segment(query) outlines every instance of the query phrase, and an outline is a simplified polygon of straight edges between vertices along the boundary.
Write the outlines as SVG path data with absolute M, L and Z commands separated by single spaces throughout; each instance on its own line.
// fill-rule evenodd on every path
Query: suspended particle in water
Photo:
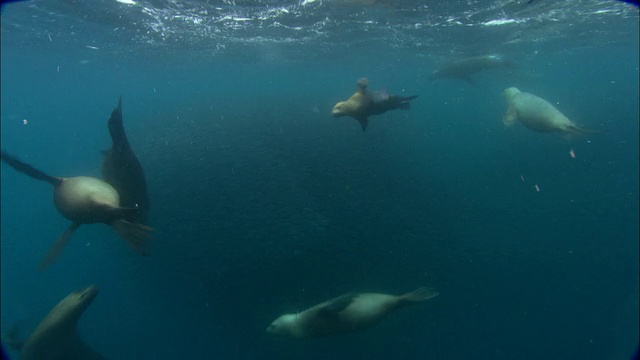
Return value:
M 522 182 L 526 181 L 525 180 L 522 174 L 520 176 Z
M 28 124 L 28 120 L 27 119 L 23 119 L 23 124 L 26 125 Z
M 534 187 L 536 191 L 536 192 L 540 192 L 540 188 L 537 183 L 536 185 L 535 183 Z
M 576 158 L 576 156 L 573 148 L 571 148 L 569 152 L 570 157 L 572 158 Z

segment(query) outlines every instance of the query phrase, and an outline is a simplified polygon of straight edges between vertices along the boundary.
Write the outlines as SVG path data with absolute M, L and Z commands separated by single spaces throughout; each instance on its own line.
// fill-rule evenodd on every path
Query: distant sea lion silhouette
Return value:
M 106 151 L 102 167 L 102 178 L 108 183 L 116 189 L 120 197 L 120 206 L 130 208 L 139 207 L 139 222 L 146 224 L 148 220 L 149 198 L 147 192 L 147 187 L 144 172 L 142 166 L 130 145 L 123 125 L 122 112 L 122 100 L 119 96 L 117 108 L 113 110 L 108 121 L 108 127 L 112 141 L 112 148 Z
M 428 300 L 440 294 L 432 289 L 420 288 L 406 294 L 397 296 L 393 295 L 374 293 L 346 294 L 310 308 L 297 314 L 286 314 L 279 317 L 267 328 L 267 332 L 297 338 L 317 338 L 337 334 L 356 331 L 371 327 L 377 324 L 391 312 L 395 310 L 417 302 Z
M 505 59 L 502 55 L 494 54 L 486 55 L 464 58 L 442 66 L 432 73 L 429 79 L 431 80 L 447 78 L 464 80 L 472 85 L 476 85 L 471 75 L 473 75 L 486 70 L 502 68 L 508 69 L 512 69 L 516 67 L 516 63 L 510 60 Z
M 508 108 L 502 120 L 506 126 L 512 126 L 517 119 L 526 127 L 537 132 L 546 133 L 552 133 L 554 132 L 564 134 L 566 138 L 570 138 L 576 135 L 598 133 L 602 131 L 582 128 L 574 123 L 547 101 L 533 94 L 521 91 L 513 86 L 504 90 L 502 94 L 507 103 Z
M 35 179 L 47 182 L 54 186 L 54 203 L 59 212 L 66 218 L 73 222 L 68 229 L 59 237 L 40 264 L 41 269 L 51 264 L 63 249 L 71 235 L 81 224 L 104 223 L 112 226 L 119 235 L 124 239 L 138 252 L 144 255 L 148 254 L 148 245 L 146 241 L 150 234 L 151 228 L 136 222 L 138 216 L 139 208 L 124 208 L 119 206 L 119 195 L 113 187 L 101 179 L 82 176 L 65 178 L 50 176 L 26 163 L 22 162 L 2 150 L 1 159 L 15 169 Z
M 334 105 L 332 112 L 333 117 L 349 116 L 357 120 L 361 125 L 363 132 L 365 131 L 368 125 L 368 118 L 369 116 L 382 114 L 390 110 L 401 109 L 410 109 L 410 101 L 418 97 L 418 95 L 405 97 L 387 94 L 383 92 L 376 92 L 372 93 L 368 91 L 368 79 L 362 78 L 357 81 L 357 90 L 347 101 L 341 101 Z
M 9 344 L 15 351 L 21 351 L 20 360 L 95 360 L 106 359 L 85 344 L 77 332 L 77 324 L 83 313 L 92 303 L 99 291 L 95 284 L 90 287 L 72 292 L 58 303 L 39 324 L 25 342 L 10 338 Z

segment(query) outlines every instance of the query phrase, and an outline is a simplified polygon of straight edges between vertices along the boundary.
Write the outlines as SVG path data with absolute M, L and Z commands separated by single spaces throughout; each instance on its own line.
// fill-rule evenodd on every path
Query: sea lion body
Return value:
M 149 200 L 144 171 L 140 162 L 129 143 L 123 124 L 122 115 L 122 101 L 120 96 L 118 103 L 118 107 L 113 110 L 107 124 L 112 141 L 112 146 L 105 154 L 102 169 L 102 178 L 108 183 L 116 189 L 120 197 L 120 203 L 122 207 L 139 208 L 139 221 L 146 224 L 148 219 Z
M 347 294 L 315 306 L 296 314 L 285 314 L 276 319 L 266 330 L 271 333 L 285 335 L 295 338 L 316 338 L 361 330 L 374 326 L 384 319 L 388 314 L 397 309 L 409 304 L 426 300 L 434 297 L 439 294 L 431 289 L 422 288 L 400 296 L 376 293 Z
M 357 84 L 357 90 L 349 99 L 336 103 L 332 110 L 332 117 L 338 117 L 349 116 L 357 120 L 361 125 L 364 133 L 368 125 L 368 117 L 374 115 L 379 115 L 391 110 L 401 109 L 410 110 L 410 101 L 418 97 L 417 95 L 405 97 L 396 95 L 388 94 L 381 92 L 372 92 L 368 91 L 368 80 L 362 77 Z
M 19 160 L 6 152 L 2 151 L 0 156 L 2 160 L 15 169 L 35 179 L 47 182 L 54 187 L 54 203 L 59 212 L 72 223 L 67 229 L 56 241 L 40 264 L 41 270 L 52 263 L 62 250 L 75 230 L 82 224 L 104 223 L 109 225 L 135 250 L 143 255 L 148 255 L 149 251 L 147 241 L 150 236 L 151 228 L 138 222 L 139 208 L 121 208 L 119 195 L 115 188 L 99 178 L 82 176 L 65 178 L 51 176 Z
M 64 178 L 59 186 L 54 189 L 54 203 L 56 207 L 64 217 L 78 224 L 105 223 L 109 224 L 115 220 L 113 214 L 110 210 L 119 208 L 119 194 L 113 187 L 106 182 L 97 178 L 91 177 L 80 176 L 78 177 Z
M 502 68 L 509 69 L 515 68 L 516 64 L 512 61 L 504 58 L 503 56 L 495 54 L 478 56 L 461 59 L 445 65 L 433 72 L 430 78 L 431 80 L 447 78 L 454 79 L 464 80 L 475 86 L 472 76 L 483 71 Z
M 85 289 L 76 291 L 70 294 L 58 303 L 39 324 L 23 345 L 21 351 L 20 360 L 66 360 L 70 359 L 83 360 L 96 360 L 104 358 L 88 347 L 82 340 L 77 332 L 77 324 L 83 313 L 92 303 L 98 293 L 97 287 L 93 285 Z
M 521 91 L 514 87 L 503 90 L 503 96 L 507 103 L 508 108 L 502 120 L 507 127 L 513 125 L 516 120 L 520 121 L 524 126 L 534 131 L 544 133 L 559 133 L 567 135 L 572 135 L 594 133 L 599 131 L 585 129 L 575 124 L 551 104 L 547 101 L 533 94 Z

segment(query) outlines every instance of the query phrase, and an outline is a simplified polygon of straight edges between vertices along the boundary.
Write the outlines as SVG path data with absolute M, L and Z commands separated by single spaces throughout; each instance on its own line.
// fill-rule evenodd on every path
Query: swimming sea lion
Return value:
M 569 138 L 576 135 L 597 133 L 601 131 L 582 128 L 574 123 L 547 101 L 537 96 L 530 93 L 522 92 L 513 86 L 504 90 L 502 94 L 508 104 L 508 108 L 502 120 L 506 126 L 512 126 L 517 118 L 525 127 L 538 132 L 547 133 L 557 132 L 565 135 Z
M 66 178 L 50 176 L 2 151 L 1 159 L 15 169 L 35 179 L 47 182 L 54 186 L 54 203 L 59 212 L 66 218 L 72 221 L 71 225 L 58 239 L 40 264 L 41 269 L 49 265 L 59 254 L 72 234 L 81 224 L 104 223 L 112 226 L 119 235 L 124 239 L 138 252 L 144 255 L 148 255 L 148 245 L 146 241 L 150 234 L 151 228 L 136 222 L 138 215 L 139 209 L 119 207 L 119 193 L 110 185 L 101 179 L 83 176 Z
M 440 294 L 432 289 L 420 288 L 412 292 L 399 296 L 375 293 L 346 294 L 310 308 L 297 314 L 286 314 L 279 317 L 267 328 L 267 332 L 277 334 L 285 335 L 296 338 L 316 338 L 331 335 L 361 330 L 376 325 L 392 311 L 410 304 L 427 300 Z
M 476 84 L 471 76 L 482 71 L 487 70 L 501 68 L 511 69 L 516 67 L 515 62 L 505 59 L 502 55 L 492 54 L 491 55 L 487 55 L 464 58 L 442 66 L 432 73 L 430 80 L 446 78 L 464 80 L 468 82 L 472 85 Z
M 139 222 L 146 224 L 149 206 L 149 200 L 144 171 L 136 155 L 132 149 L 127 138 L 123 124 L 122 115 L 122 101 L 120 96 L 117 108 L 113 110 L 108 121 L 108 127 L 112 141 L 112 147 L 106 152 L 102 167 L 102 178 L 108 183 L 115 188 L 120 196 L 120 206 L 130 208 L 139 207 Z
M 401 109 L 410 109 L 410 101 L 416 98 L 419 95 L 405 97 L 387 94 L 383 92 L 378 92 L 372 93 L 368 91 L 368 79 L 362 78 L 357 81 L 357 90 L 348 100 L 339 102 L 333 107 L 332 112 L 333 117 L 351 116 L 357 120 L 361 125 L 364 133 L 368 124 L 368 117 L 372 115 L 378 115 L 386 112 L 390 110 Z
M 88 288 L 72 292 L 57 304 L 40 323 L 24 343 L 15 340 L 11 342 L 13 349 L 21 351 L 20 360 L 98 360 L 104 358 L 86 345 L 77 332 L 77 324 L 83 313 L 91 304 L 99 292 L 97 286 L 93 285 Z

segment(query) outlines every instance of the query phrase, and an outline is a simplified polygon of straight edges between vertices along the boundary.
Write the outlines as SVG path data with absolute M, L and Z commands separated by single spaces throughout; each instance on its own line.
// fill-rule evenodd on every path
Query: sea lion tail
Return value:
M 121 238 L 122 238 L 138 253 L 145 256 L 150 254 L 150 240 L 152 228 L 142 224 L 131 222 L 121 219 L 116 219 L 111 225 Z
M 55 186 L 59 186 L 62 182 L 61 178 L 51 176 L 37 169 L 32 166 L 21 161 L 12 155 L 9 154 L 2 150 L 0 154 L 1 159 L 9 165 L 18 171 L 23 173 L 35 179 L 47 182 Z
M 439 292 L 433 289 L 425 287 L 422 287 L 401 296 L 401 298 L 406 302 L 419 302 L 424 301 L 430 299 L 439 295 Z
M 73 233 L 81 224 L 76 223 L 72 223 L 65 231 L 56 241 L 46 254 L 44 258 L 39 264 L 39 270 L 43 270 L 50 266 L 59 255 Z

